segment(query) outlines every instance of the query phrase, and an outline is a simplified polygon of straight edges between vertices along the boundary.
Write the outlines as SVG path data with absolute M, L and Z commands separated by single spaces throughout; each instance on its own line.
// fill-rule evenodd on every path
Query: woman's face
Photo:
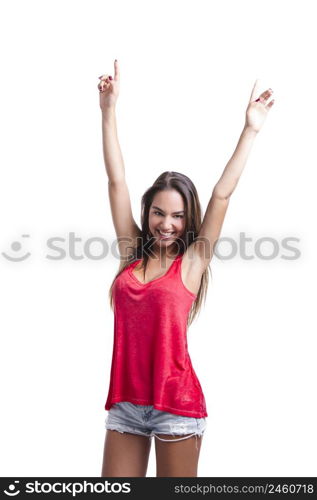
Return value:
M 149 212 L 149 227 L 151 234 L 156 239 L 155 244 L 162 248 L 171 246 L 183 233 L 185 228 L 185 208 L 183 199 L 179 192 L 173 189 L 158 192 L 154 197 Z

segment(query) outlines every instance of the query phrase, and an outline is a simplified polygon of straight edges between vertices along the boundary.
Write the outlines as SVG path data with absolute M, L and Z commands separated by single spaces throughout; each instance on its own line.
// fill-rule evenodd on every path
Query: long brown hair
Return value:
M 113 310 L 113 288 L 116 278 L 130 265 L 137 260 L 142 259 L 142 267 L 144 270 L 144 276 L 151 251 L 149 247 L 153 242 L 153 237 L 151 237 L 149 226 L 149 212 L 154 197 L 158 191 L 175 189 L 182 196 L 185 207 L 185 226 L 183 234 L 176 241 L 178 248 L 178 255 L 183 254 L 198 236 L 202 221 L 202 216 L 201 207 L 197 191 L 192 181 L 186 175 L 172 171 L 166 171 L 159 176 L 153 184 L 143 195 L 141 201 L 141 235 L 137 240 L 141 242 L 132 248 L 126 262 L 121 261 L 119 269 L 112 283 L 109 291 L 110 305 Z M 203 301 L 205 304 L 208 286 L 210 267 L 208 266 L 202 276 L 200 287 L 196 298 L 192 305 L 188 318 L 188 326 L 191 324 L 196 316 L 200 311 Z

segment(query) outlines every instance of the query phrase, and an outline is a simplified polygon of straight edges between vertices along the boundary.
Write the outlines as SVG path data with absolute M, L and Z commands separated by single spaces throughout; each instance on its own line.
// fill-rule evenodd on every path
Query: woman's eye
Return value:
M 156 211 L 152 213 L 155 215 L 163 215 L 159 212 Z M 183 215 L 177 215 L 174 217 L 183 218 Z

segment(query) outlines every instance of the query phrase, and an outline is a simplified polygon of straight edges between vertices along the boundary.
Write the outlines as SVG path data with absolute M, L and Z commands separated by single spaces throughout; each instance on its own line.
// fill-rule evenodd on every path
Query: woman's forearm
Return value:
M 102 112 L 102 127 L 103 149 L 104 160 L 109 182 L 114 183 L 122 181 L 125 179 L 125 171 L 123 159 L 118 139 L 115 107 L 111 107 Z
M 238 143 L 234 152 L 227 164 L 219 180 L 215 186 L 213 191 L 214 195 L 220 198 L 229 198 L 236 186 L 238 182 L 246 163 L 255 138 L 258 133 L 246 126 L 245 126 L 240 136 Z

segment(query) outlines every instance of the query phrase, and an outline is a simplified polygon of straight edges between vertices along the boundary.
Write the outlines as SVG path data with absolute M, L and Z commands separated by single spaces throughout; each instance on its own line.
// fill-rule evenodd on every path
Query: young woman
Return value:
M 120 255 L 120 267 L 110 289 L 111 304 L 114 309 L 114 343 L 108 396 L 105 408 L 108 412 L 101 477 L 145 477 L 147 468 L 152 436 L 155 437 L 156 467 L 157 476 L 178 477 L 197 476 L 198 461 L 202 437 L 205 430 L 207 413 L 204 394 L 191 362 L 187 347 L 187 328 L 199 311 L 207 290 L 209 265 L 213 254 L 213 248 L 219 237 L 230 199 L 245 165 L 254 140 L 274 102 L 271 98 L 272 89 L 265 90 L 258 98 L 255 82 L 247 108 L 245 124 L 235 150 L 213 190 L 203 221 L 198 195 L 194 185 L 186 175 L 172 171 L 163 172 L 142 197 L 141 228 L 136 223 L 132 214 L 128 188 L 125 179 L 125 170 L 117 135 L 115 110 L 121 78 L 117 59 L 114 63 L 114 77 L 106 74 L 101 77 L 98 85 L 102 115 L 103 150 L 108 182 L 111 209 Z

